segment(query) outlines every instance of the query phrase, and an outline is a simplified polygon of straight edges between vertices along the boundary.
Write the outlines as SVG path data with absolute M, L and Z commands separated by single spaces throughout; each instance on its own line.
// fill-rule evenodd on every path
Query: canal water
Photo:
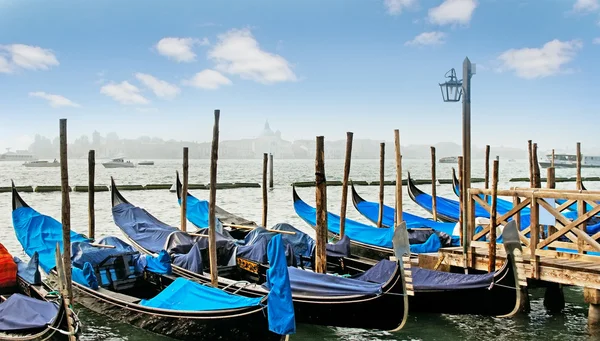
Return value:
M 296 334 L 290 337 L 292 341 L 313 340 L 476 340 L 599 340 L 600 336 L 593 337 L 587 327 L 587 306 L 583 301 L 582 288 L 565 288 L 566 308 L 562 314 L 548 314 L 543 307 L 543 289 L 530 290 L 531 313 L 508 319 L 490 317 L 411 314 L 403 330 L 393 333 L 356 329 L 298 325 Z M 293 211 L 291 182 L 314 181 L 314 160 L 280 160 L 274 159 L 274 189 L 268 193 L 268 225 L 284 222 L 291 224 L 314 237 L 314 232 Z M 96 169 L 96 185 L 108 185 L 112 175 L 118 184 L 174 183 L 175 170 L 181 171 L 181 160 L 156 160 L 154 166 L 142 166 L 126 169 L 105 169 L 98 159 Z M 135 340 L 151 341 L 168 340 L 168 338 L 143 331 L 88 311 L 82 307 L 76 307 L 84 326 L 83 339 L 92 341 Z M 127 199 L 134 204 L 143 207 L 159 219 L 176 227 L 179 223 L 179 208 L 175 194 L 165 190 L 123 191 Z M 262 216 L 262 190 L 258 188 L 218 190 L 217 204 L 228 211 L 259 223 Z M 60 185 L 60 168 L 27 168 L 16 162 L 0 162 L 0 186 L 10 186 L 10 180 L 14 180 L 17 186 Z M 218 182 L 262 182 L 262 160 L 219 160 Z M 15 237 L 11 217 L 11 197 L 9 193 L 0 193 L 0 240 L 15 256 L 26 257 Z M 112 219 L 109 192 L 96 193 L 96 237 L 112 235 L 124 238 Z M 51 193 L 22 193 L 23 198 L 36 210 L 60 220 L 61 197 L 59 192 Z M 525 183 L 510 183 L 509 178 L 528 176 L 528 160 L 500 161 L 500 175 L 499 188 L 529 185 Z M 87 194 L 71 192 L 71 227 L 78 232 L 87 233 Z M 379 177 L 379 160 L 352 160 L 351 180 L 377 181 Z M 408 170 L 414 179 L 431 179 L 429 160 L 408 160 L 403 160 L 404 179 Z M 87 159 L 69 160 L 69 182 L 71 186 L 87 184 Z M 209 183 L 209 160 L 190 160 L 190 183 Z M 343 160 L 325 160 L 327 180 L 342 180 Z M 327 188 L 329 211 L 339 213 L 342 187 L 333 186 Z M 403 197 L 404 211 L 429 217 L 427 212 L 415 205 L 408 196 L 404 187 Z M 367 200 L 378 201 L 378 186 L 356 186 L 359 193 Z M 314 188 L 297 188 L 299 195 L 309 204 L 314 205 L 315 195 Z M 437 164 L 437 178 L 450 179 L 453 164 Z M 472 177 L 484 177 L 484 160 L 473 160 Z M 437 185 L 438 195 L 456 200 L 450 185 Z M 386 163 L 385 180 L 395 180 L 395 162 L 389 159 Z M 347 214 L 348 218 L 368 223 L 353 207 L 349 197 Z M 385 186 L 385 203 L 394 206 L 394 187 Z M 575 169 L 557 169 L 556 177 L 575 177 Z M 583 169 L 583 176 L 600 176 L 600 169 Z M 193 194 L 201 199 L 208 199 L 208 190 L 192 190 Z M 600 189 L 600 183 L 590 182 L 585 184 L 588 189 Z M 574 182 L 557 184 L 557 188 L 574 188 Z M 431 185 L 421 185 L 423 191 L 431 193 Z M 381 315 L 398 313 L 393 311 L 381 311 Z

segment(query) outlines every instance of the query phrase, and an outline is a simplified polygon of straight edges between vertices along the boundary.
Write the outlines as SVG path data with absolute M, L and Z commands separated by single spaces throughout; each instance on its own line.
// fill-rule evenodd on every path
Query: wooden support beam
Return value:
M 496 193 L 498 185 L 498 175 L 499 161 L 494 159 L 493 165 L 492 188 L 490 222 L 489 252 L 490 257 L 488 269 L 489 273 L 495 272 L 496 254 L 496 239 L 497 237 L 496 233 L 497 197 Z
M 212 286 L 218 288 L 218 273 L 217 260 L 216 237 L 216 216 L 215 212 L 216 200 L 217 176 L 218 147 L 219 143 L 219 130 L 220 110 L 214 110 L 214 116 L 213 137 L 211 147 L 210 181 L 209 196 L 209 249 L 210 271 L 211 282 Z
M 435 147 L 431 146 L 431 168 L 432 190 L 432 210 L 433 220 L 437 222 L 437 201 L 436 190 L 437 186 L 436 181 L 436 152 Z
M 402 212 L 403 212 L 402 199 L 402 161 L 401 150 L 399 129 L 394 130 L 395 142 L 396 173 L 396 190 L 395 213 L 395 228 L 401 222 L 403 221 L 403 217 Z
M 268 155 L 269 154 L 265 153 L 263 155 L 263 167 L 262 190 L 263 201 L 262 222 L 262 226 L 266 228 L 267 226 L 268 201 L 267 180 Z
M 62 204 L 61 215 L 63 244 L 62 261 L 62 265 L 60 259 L 56 256 L 56 264 L 63 270 L 61 275 L 59 271 L 59 277 L 62 277 L 63 287 L 65 289 L 62 293 L 66 310 L 68 329 L 70 334 L 68 338 L 70 341 L 74 341 L 78 338 L 74 335 L 75 329 L 75 325 L 72 316 L 71 306 L 73 302 L 71 256 L 71 245 L 70 232 L 71 232 L 69 187 L 68 176 L 68 162 L 67 139 L 67 119 L 60 119 L 59 124 L 60 159 L 61 177 L 61 190 Z M 57 250 L 60 255 L 60 250 L 57 244 Z
M 344 171 L 343 175 L 342 194 L 341 202 L 340 223 L 340 239 L 345 235 L 345 227 L 347 207 L 348 189 L 348 184 L 350 171 L 353 136 L 353 132 L 347 132 L 346 148 L 345 155 Z
M 326 183 L 324 157 L 324 136 L 317 136 L 316 141 L 316 159 L 315 161 L 316 169 L 315 173 L 316 177 L 316 236 L 315 259 L 315 272 L 320 273 L 326 273 L 326 247 L 328 232 Z
M 484 188 L 487 189 L 489 188 L 489 171 L 490 171 L 489 167 L 490 149 L 490 145 L 486 145 L 485 154 L 485 171 L 484 184 Z M 485 200 L 487 203 L 487 197 L 486 195 Z
M 534 187 L 537 188 L 541 188 L 541 179 L 540 170 L 537 153 L 537 143 L 533 143 L 533 157 L 534 177 Z
M 533 155 L 532 140 L 528 140 L 528 145 L 529 165 L 529 174 L 530 184 L 530 188 L 535 188 L 534 181 Z
M 94 241 L 95 237 L 95 175 L 95 150 L 90 150 L 88 154 L 88 238 Z
M 272 189 L 273 189 L 274 185 L 274 169 L 273 158 L 273 154 L 269 154 L 269 188 Z
M 181 231 L 186 232 L 187 230 L 187 201 L 189 174 L 188 176 L 189 160 L 189 154 L 188 147 L 183 147 L 183 187 L 181 197 L 181 204 L 180 208 L 181 212 L 180 223 L 180 227 Z
M 377 226 L 378 228 L 382 228 L 383 213 L 384 203 L 384 182 L 385 160 L 385 143 L 380 143 L 380 175 L 379 180 L 380 178 L 379 189 L 379 206 Z

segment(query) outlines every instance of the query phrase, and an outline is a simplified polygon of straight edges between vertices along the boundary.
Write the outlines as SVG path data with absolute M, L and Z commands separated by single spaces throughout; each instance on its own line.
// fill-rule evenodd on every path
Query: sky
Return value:
M 462 61 L 467 57 L 476 65 L 471 88 L 471 116 L 472 144 L 526 148 L 528 138 L 536 141 L 542 149 L 573 147 L 579 140 L 583 147 L 599 147 L 596 119 L 600 111 L 600 0 L 417 0 L 189 1 L 130 1 L 0 0 L 0 148 L 26 148 L 36 133 L 52 138 L 58 135 L 59 118 L 67 118 L 70 142 L 83 134 L 116 132 L 123 139 L 145 135 L 178 140 L 211 141 L 214 109 L 220 109 L 220 140 L 256 137 L 266 121 L 287 140 L 312 139 L 321 134 L 327 140 L 344 140 L 348 130 L 354 132 L 354 138 L 393 141 L 393 130 L 399 128 L 403 145 L 462 141 L 461 103 L 443 103 L 439 85 L 452 67 L 462 79 Z

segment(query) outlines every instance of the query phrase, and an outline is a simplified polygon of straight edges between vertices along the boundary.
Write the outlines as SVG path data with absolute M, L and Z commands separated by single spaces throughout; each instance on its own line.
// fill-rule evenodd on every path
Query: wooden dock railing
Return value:
M 472 247 L 489 247 L 489 263 L 492 270 L 496 260 L 496 238 L 490 238 L 490 231 L 495 230 L 500 225 L 506 225 L 508 221 L 513 219 L 517 221 L 520 232 L 520 239 L 524 247 L 524 255 L 530 255 L 531 273 L 526 277 L 540 279 L 540 257 L 575 259 L 588 262 L 600 262 L 600 257 L 588 254 L 588 252 L 600 252 L 600 232 L 590 235 L 586 231 L 587 222 L 600 212 L 600 191 L 563 190 L 553 189 L 524 189 L 516 188 L 505 190 L 470 188 L 468 192 L 469 217 L 467 223 L 467 234 L 470 238 L 463 239 L 467 250 L 472 250 L 466 255 L 469 265 L 473 262 Z M 497 217 L 476 233 L 475 214 L 475 207 L 476 203 L 492 213 L 491 205 L 484 201 L 483 196 L 489 196 L 494 202 L 496 195 L 503 197 L 512 197 L 514 205 L 512 209 L 500 216 L 490 213 L 490 217 Z M 577 202 L 577 215 L 576 219 L 570 219 L 561 214 L 570 206 Z M 557 199 L 567 200 L 559 205 L 555 203 Z M 521 226 L 523 222 L 527 223 L 527 217 L 529 217 L 528 226 Z M 540 212 L 544 215 L 544 221 L 540 221 Z M 522 212 L 526 207 L 530 208 L 529 212 Z M 586 205 L 592 208 L 586 213 Z

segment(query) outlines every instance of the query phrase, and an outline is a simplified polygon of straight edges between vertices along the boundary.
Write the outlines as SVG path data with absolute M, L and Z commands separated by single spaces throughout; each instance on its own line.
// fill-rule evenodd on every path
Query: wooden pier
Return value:
M 585 302 L 589 304 L 588 323 L 593 326 L 600 325 L 600 236 L 600 232 L 590 235 L 586 230 L 586 223 L 596 219 L 600 209 L 600 191 L 576 190 L 560 190 L 549 188 L 522 188 L 498 189 L 495 194 L 493 189 L 469 188 L 468 193 L 468 203 L 467 236 L 462 238 L 460 247 L 448 247 L 440 249 L 437 254 L 422 254 L 412 262 L 422 267 L 443 270 L 462 268 L 487 271 L 500 266 L 505 262 L 506 256 L 503 245 L 490 236 L 490 231 L 503 227 L 512 218 L 520 225 L 523 217 L 530 217 L 528 226 L 519 226 L 523 255 L 517 259 L 519 279 L 523 287 L 547 287 L 544 303 L 549 310 L 562 310 L 564 306 L 564 297 L 560 286 L 583 286 Z M 505 199 L 512 198 L 513 208 L 504 214 L 491 214 L 497 195 Z M 487 210 L 495 220 L 486 225 L 475 225 L 475 203 Z M 573 203 L 577 206 L 576 217 L 570 219 L 563 215 Z M 484 196 L 492 197 L 492 206 L 483 200 Z M 550 177 L 554 174 L 553 169 L 549 173 Z

